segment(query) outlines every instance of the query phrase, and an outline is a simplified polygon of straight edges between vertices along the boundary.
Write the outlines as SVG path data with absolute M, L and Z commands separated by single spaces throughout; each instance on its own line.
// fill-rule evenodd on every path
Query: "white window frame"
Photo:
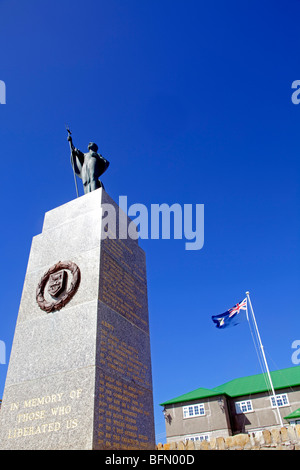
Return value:
M 290 425 L 294 426 L 298 424 L 299 426 L 300 422 L 300 420 L 298 417 L 297 419 L 291 420 L 289 422 Z
M 188 440 L 190 440 L 194 442 L 197 442 L 195 441 L 201 442 L 205 440 L 208 441 L 210 440 L 210 438 L 209 434 L 200 434 L 198 435 L 191 435 L 185 436 L 185 443 Z
M 282 393 L 284 394 L 277 394 L 276 396 L 275 394 L 278 407 L 282 407 L 289 406 L 289 402 L 287 393 Z M 272 397 L 271 395 L 270 400 L 272 408 L 276 408 L 276 403 L 273 395 Z
M 243 414 L 253 412 L 252 400 L 244 400 L 242 401 L 235 402 L 235 406 L 236 414 Z
M 197 403 L 199 404 L 195 404 L 184 406 L 183 409 L 183 419 L 192 418 L 198 417 L 205 416 L 205 408 L 203 403 Z

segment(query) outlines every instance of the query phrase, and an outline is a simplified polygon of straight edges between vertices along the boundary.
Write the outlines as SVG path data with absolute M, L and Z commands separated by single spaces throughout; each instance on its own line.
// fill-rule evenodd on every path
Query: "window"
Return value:
M 205 411 L 204 404 L 194 404 L 196 405 L 191 405 L 183 407 L 183 418 L 186 418 L 197 417 L 205 415 Z
M 290 420 L 289 423 L 291 425 L 295 425 L 300 424 L 300 419 L 295 419 L 297 420 Z
M 281 395 L 276 395 L 276 399 L 278 407 L 280 407 L 289 406 L 289 402 L 288 399 L 287 394 L 279 394 Z M 276 406 L 276 404 L 274 396 L 271 397 L 271 402 L 272 408 L 275 408 Z
M 248 400 L 244 401 L 236 402 L 235 405 L 236 412 L 237 414 L 241 414 L 253 411 L 252 404 L 251 400 Z
M 205 441 L 203 440 L 209 441 L 209 435 L 207 434 L 202 434 L 200 435 L 186 436 L 185 439 L 185 441 L 189 440 L 194 441 L 201 441 L 199 442 Z

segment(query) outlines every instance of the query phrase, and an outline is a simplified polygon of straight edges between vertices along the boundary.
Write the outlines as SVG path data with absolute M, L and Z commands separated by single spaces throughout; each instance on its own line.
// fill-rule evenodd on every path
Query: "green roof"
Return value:
M 286 419 L 293 419 L 300 418 L 300 408 L 299 408 L 287 416 L 283 418 Z
M 250 376 L 234 379 L 224 384 L 211 389 L 199 388 L 193 391 L 162 403 L 161 406 L 200 399 L 224 394 L 233 398 L 235 397 L 255 394 L 265 392 L 270 390 L 267 374 L 259 374 Z M 300 385 L 300 366 L 296 366 L 271 372 L 270 373 L 275 391 L 276 390 Z
M 180 396 L 168 401 L 161 404 L 162 405 L 164 405 L 178 403 L 186 401 L 190 401 L 202 398 L 219 395 L 221 394 L 218 392 L 214 392 L 214 390 L 210 390 L 205 388 L 199 388 L 195 390 L 186 394 Z

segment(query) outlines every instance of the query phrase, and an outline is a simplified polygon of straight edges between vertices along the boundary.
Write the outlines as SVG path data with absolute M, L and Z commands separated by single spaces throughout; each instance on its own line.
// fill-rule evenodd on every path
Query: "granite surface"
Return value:
M 33 238 L 21 300 L 8 370 L 0 415 L 0 449 L 155 449 L 151 363 L 145 255 L 135 239 L 103 239 L 102 213 L 101 204 L 113 204 L 117 211 L 117 205 L 103 190 L 99 189 L 46 213 L 42 233 Z M 81 271 L 81 281 L 78 291 L 66 306 L 58 311 L 47 313 L 40 309 L 36 301 L 36 288 L 41 278 L 49 268 L 60 261 L 75 262 Z M 123 215 L 117 225 L 123 235 L 130 220 Z

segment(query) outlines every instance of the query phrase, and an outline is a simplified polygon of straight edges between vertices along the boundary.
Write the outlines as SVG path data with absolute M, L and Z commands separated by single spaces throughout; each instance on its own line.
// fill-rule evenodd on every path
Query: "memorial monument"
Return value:
M 74 148 L 69 132 L 72 165 L 75 173 L 82 178 L 85 194 L 45 214 L 42 233 L 33 238 L 15 331 L 0 415 L 0 449 L 81 450 L 144 450 L 155 449 L 152 381 L 145 255 L 137 240 L 123 236 L 131 222 L 105 191 L 98 179 L 108 166 L 108 162 L 98 153 L 95 144 L 91 144 L 87 155 Z M 112 230 L 107 218 L 108 208 L 113 208 L 116 214 L 116 228 Z

